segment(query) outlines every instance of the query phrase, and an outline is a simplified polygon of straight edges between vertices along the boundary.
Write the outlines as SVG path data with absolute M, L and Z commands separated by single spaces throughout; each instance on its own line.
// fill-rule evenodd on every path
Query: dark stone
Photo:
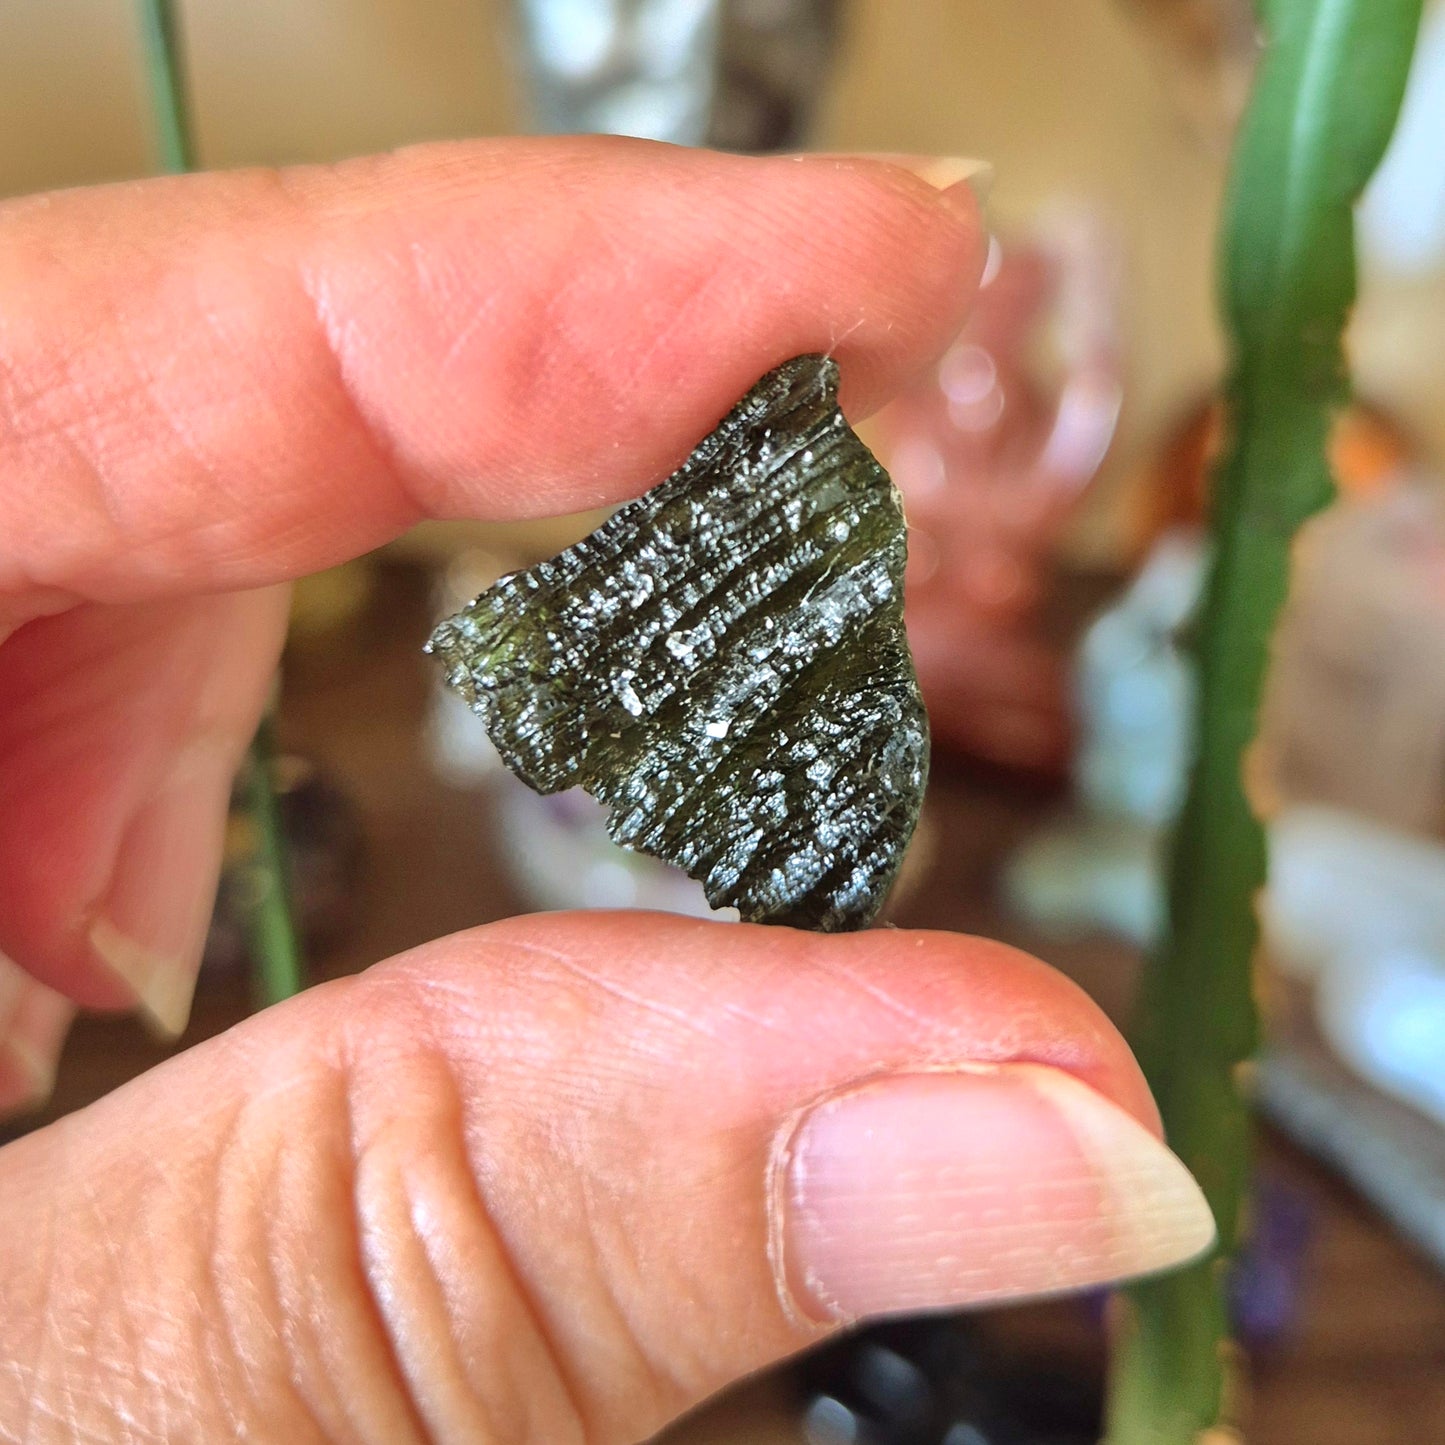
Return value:
M 877 915 L 916 823 L 927 773 L 929 734 L 903 626 L 902 585 L 907 546 L 900 499 L 888 476 L 848 426 L 837 405 L 837 367 L 830 358 L 805 355 L 767 374 L 667 480 L 617 512 L 593 534 L 548 562 L 503 578 L 456 617 L 439 625 L 428 646 L 447 667 L 448 680 L 480 715 L 508 767 L 541 793 L 580 784 L 610 808 L 609 831 L 618 842 L 675 863 L 702 882 L 712 906 L 736 905 L 744 919 L 828 931 L 862 928 Z

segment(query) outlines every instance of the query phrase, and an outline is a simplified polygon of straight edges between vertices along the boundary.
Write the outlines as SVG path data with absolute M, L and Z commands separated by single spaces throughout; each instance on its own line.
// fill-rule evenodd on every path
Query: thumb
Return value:
M 837 938 L 637 914 L 526 917 L 435 943 L 357 978 L 326 985 L 174 1060 L 102 1102 L 0 1151 L 0 1359 L 0 1435 L 56 1440 L 637 1441 L 727 1382 L 791 1353 L 852 1317 L 1068 1289 L 1176 1263 L 1208 1246 L 1213 1226 L 1196 1185 L 1155 1137 L 1156 1115 L 1123 1043 L 1080 992 L 1038 963 L 1001 946 L 954 936 L 883 931 Z

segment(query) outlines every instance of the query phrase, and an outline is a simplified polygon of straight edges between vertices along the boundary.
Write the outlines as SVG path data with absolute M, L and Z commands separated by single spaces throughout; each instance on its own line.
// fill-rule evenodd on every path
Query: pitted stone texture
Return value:
M 439 625 L 427 647 L 446 664 L 448 680 L 480 715 L 506 764 L 540 793 L 581 785 L 610 808 L 609 831 L 618 842 L 675 863 L 702 882 L 712 906 L 736 905 L 744 919 L 832 932 L 863 927 L 878 913 L 916 824 L 927 773 L 929 734 L 903 626 L 902 586 L 907 544 L 900 500 L 888 476 L 848 426 L 837 405 L 837 367 L 830 358 L 806 355 L 767 374 L 672 476 L 554 559 L 503 578 L 456 617 Z

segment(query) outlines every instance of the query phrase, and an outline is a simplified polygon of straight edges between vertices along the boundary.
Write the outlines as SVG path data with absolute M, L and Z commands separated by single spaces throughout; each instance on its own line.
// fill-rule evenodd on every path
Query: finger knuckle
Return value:
M 469 1126 L 464 1092 L 451 1054 L 430 1040 L 420 1018 L 403 1006 L 389 1008 L 382 1027 L 367 1017 L 348 1037 L 340 1073 L 344 1081 L 351 1246 L 357 1283 L 375 1327 L 385 1339 L 396 1378 L 427 1438 L 527 1445 L 539 1441 L 590 1445 L 597 1433 L 566 1353 L 556 1342 L 497 1221 L 472 1156 L 479 1145 Z

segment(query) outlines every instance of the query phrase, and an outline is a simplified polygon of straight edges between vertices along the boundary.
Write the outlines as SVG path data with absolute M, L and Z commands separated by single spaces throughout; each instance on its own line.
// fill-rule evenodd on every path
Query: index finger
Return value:
M 259 586 L 329 565 L 382 543 L 422 517 L 501 518 L 573 511 L 626 499 L 666 474 L 762 371 L 797 353 L 831 349 L 841 360 L 846 404 L 855 415 L 882 400 L 951 339 L 974 292 L 983 252 L 977 208 L 963 185 L 943 191 L 898 166 L 868 159 L 753 159 L 597 138 L 449 143 L 331 167 L 180 178 L 45 196 L 0 207 L 0 599 L 45 595 L 48 606 Z

